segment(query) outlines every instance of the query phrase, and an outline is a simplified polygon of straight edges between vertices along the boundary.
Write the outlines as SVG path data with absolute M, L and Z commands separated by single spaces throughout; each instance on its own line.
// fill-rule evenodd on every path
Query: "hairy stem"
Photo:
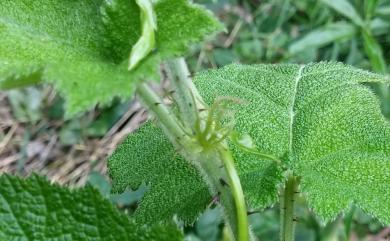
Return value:
M 185 58 L 176 58 L 178 59 L 171 60 L 168 64 L 172 71 L 174 71 L 178 79 L 180 79 L 180 84 L 186 87 L 194 98 L 195 98 L 196 103 L 199 104 L 204 105 L 204 104 L 200 95 L 191 78 L 191 75 L 187 65 L 184 59 Z
M 225 143 L 222 142 L 210 151 L 201 153 L 198 157 L 191 156 L 191 150 L 187 150 L 187 156 L 194 161 L 200 164 L 199 167 L 205 176 L 209 184 L 212 193 L 219 196 L 222 205 L 233 233 L 238 241 L 249 241 L 249 228 L 245 201 L 239 178 L 235 168 L 233 159 L 229 151 L 225 147 Z M 206 105 L 203 101 L 191 79 L 189 70 L 184 59 L 180 58 L 168 62 L 168 73 L 171 79 L 171 85 L 174 92 L 173 97 L 178 105 L 180 112 L 178 117 L 185 122 L 184 125 L 192 130 L 196 130 L 197 121 L 205 121 L 206 112 L 198 112 L 198 109 L 205 109 Z
M 281 196 L 280 208 L 281 218 L 281 226 L 280 241 L 294 241 L 294 231 L 296 219 L 294 215 L 294 210 L 295 198 L 297 191 L 297 181 L 293 174 L 289 174 L 289 176 L 285 184 L 283 192 Z
M 158 121 L 162 126 L 167 133 L 169 138 L 173 139 L 176 142 L 180 142 L 179 140 L 186 137 L 186 135 L 176 118 L 169 110 L 160 97 L 145 83 L 141 83 L 138 87 L 136 91 L 139 97 L 143 103 L 148 109 L 150 111 L 154 114 Z
M 172 89 L 172 95 L 178 107 L 180 112 L 180 116 L 187 128 L 193 131 L 195 127 L 198 115 L 198 109 L 202 109 L 206 107 L 192 81 L 190 72 L 184 59 L 182 58 L 177 58 L 167 62 L 167 73 L 170 80 L 170 85 Z
M 197 143 L 190 135 L 187 131 L 187 127 L 193 128 L 196 122 L 205 119 L 200 117 L 197 108 L 204 108 L 206 107 L 191 80 L 187 66 L 183 59 L 179 59 L 170 63 L 170 71 L 172 85 L 174 93 L 173 98 L 179 106 L 179 111 L 177 118 L 162 101 L 160 97 L 145 83 L 140 84 L 137 89 L 137 93 L 143 103 L 148 109 L 157 119 L 170 141 L 178 148 L 185 159 L 192 162 L 203 173 L 212 193 L 219 197 L 221 203 L 224 209 L 227 220 L 236 241 L 249 241 L 249 230 L 246 206 L 243 193 L 238 175 L 234 167 L 234 162 L 225 142 L 221 142 L 213 148 L 199 152 L 202 148 L 201 143 Z

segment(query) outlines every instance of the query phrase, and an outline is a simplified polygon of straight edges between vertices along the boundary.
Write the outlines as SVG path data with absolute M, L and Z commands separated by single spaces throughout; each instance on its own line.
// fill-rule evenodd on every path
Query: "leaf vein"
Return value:
M 288 113 L 290 119 L 289 124 L 289 148 L 288 150 L 290 155 L 292 154 L 292 150 L 293 134 L 294 119 L 295 113 L 294 113 L 296 98 L 298 90 L 299 81 L 302 79 L 303 75 L 303 71 L 305 67 L 305 65 L 301 65 L 294 80 L 294 87 L 291 100 L 291 104 Z
M 252 89 L 246 87 L 238 84 L 234 82 L 229 79 L 224 79 L 223 81 L 229 84 L 235 88 L 236 89 L 242 89 L 251 93 L 255 96 L 260 94 L 271 101 L 271 102 L 275 104 L 275 106 L 279 107 L 281 109 L 285 109 L 283 105 L 280 103 L 279 103 L 270 96 L 266 94 L 267 93 L 261 91 L 257 92 Z
M 306 107 L 310 107 L 311 104 L 317 100 L 323 97 L 331 92 L 332 92 L 342 87 L 344 87 L 350 85 L 355 85 L 355 83 L 351 82 L 345 82 L 339 85 L 334 86 L 331 88 L 313 97 L 310 101 L 306 103 L 297 110 L 295 112 L 295 117 L 296 117 L 301 113 L 305 111 L 303 111 Z
M 14 211 L 11 206 L 9 202 L 5 196 L 0 192 L 0 195 L 3 199 L 6 205 L 8 210 L 10 210 L 10 213 L 13 217 L 16 223 L 19 227 L 23 234 L 27 240 L 31 240 L 30 239 L 23 227 L 20 223 L 14 212 Z M 13 185 L 13 182 L 10 180 L 9 180 L 7 176 L 4 177 L 6 177 L 8 182 L 9 182 L 11 188 L 16 192 L 16 190 Z

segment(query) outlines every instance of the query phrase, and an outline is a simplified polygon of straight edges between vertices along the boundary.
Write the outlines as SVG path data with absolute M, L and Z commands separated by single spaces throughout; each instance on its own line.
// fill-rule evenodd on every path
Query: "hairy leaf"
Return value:
M 160 0 L 155 5 L 158 29 L 156 33 L 156 51 L 143 60 L 138 67 L 130 72 L 127 71 L 128 58 L 132 47 L 140 36 L 140 12 L 134 1 L 116 0 L 109 1 L 97 0 L 65 1 L 31 0 L 5 0 L 0 2 L 0 88 L 8 88 L 22 86 L 43 80 L 54 83 L 56 87 L 66 98 L 67 110 L 70 115 L 93 107 L 96 103 L 105 104 L 110 102 L 115 95 L 124 98 L 130 97 L 134 90 L 136 82 L 145 79 L 158 79 L 158 65 L 161 60 L 184 54 L 189 44 L 200 40 L 205 36 L 221 28 L 218 22 L 205 10 L 189 3 L 185 0 Z
M 231 65 L 221 69 L 207 72 L 198 76 L 196 83 L 202 94 L 210 104 L 217 96 L 231 96 L 247 101 L 249 105 L 236 107 L 238 112 L 236 116 L 237 130 L 249 134 L 261 152 L 278 157 L 286 167 L 293 170 L 295 174 L 301 177 L 301 188 L 307 197 L 310 205 L 323 220 L 328 221 L 347 208 L 353 202 L 388 225 L 390 220 L 390 203 L 390 125 L 380 112 L 379 102 L 373 93 L 360 83 L 371 82 L 381 82 L 390 83 L 390 78 L 360 70 L 338 63 L 320 63 L 305 65 L 257 65 L 251 66 Z M 263 190 L 252 188 L 250 196 L 263 196 Z M 244 158 L 236 158 L 238 167 L 247 165 L 248 160 Z M 255 176 L 250 181 L 256 182 Z M 243 181 L 244 186 L 249 181 Z
M 152 51 L 155 46 L 155 31 L 157 27 L 155 14 L 153 8 L 153 4 L 148 0 L 136 0 L 136 2 L 140 8 L 141 12 L 142 31 L 142 35 L 137 42 L 133 47 L 130 55 L 129 66 L 129 70 L 134 69 L 139 63 L 142 60 Z
M 338 63 L 318 63 L 305 66 L 293 65 L 257 65 L 251 66 L 231 65 L 219 70 L 208 71 L 196 77 L 195 83 L 208 103 L 212 103 L 215 98 L 221 96 L 237 97 L 248 104 L 235 106 L 237 110 L 235 130 L 239 133 L 250 135 L 262 156 L 231 144 L 246 198 L 251 208 L 260 209 L 276 202 L 278 186 L 283 180 L 281 168 L 277 161 L 265 160 L 264 156 L 272 156 L 282 162 L 285 167 L 293 170 L 295 174 L 301 177 L 302 189 L 307 196 L 311 207 L 327 222 L 354 202 L 384 222 L 389 223 L 388 210 L 382 207 L 389 205 L 390 141 L 389 125 L 380 112 L 379 103 L 371 91 L 360 83 L 373 82 L 390 83 L 389 78 L 364 71 Z M 201 193 L 207 190 L 194 170 L 176 155 L 173 149 L 158 129 L 146 126 L 134 135 L 129 136 L 127 140 L 109 160 L 110 172 L 118 192 L 123 190 L 129 185 L 134 188 L 144 181 L 150 183 L 150 194 L 143 201 L 137 213 L 140 220 L 164 220 L 176 214 L 188 221 L 202 209 L 208 200 L 207 195 Z M 188 210 L 188 199 L 192 200 L 190 214 Z M 163 213 L 159 207 L 166 207 L 169 212 Z M 199 199 L 193 199 L 199 189 Z M 171 194 L 172 190 L 181 190 Z
M 187 223 L 193 222 L 198 215 L 213 199 L 208 192 L 208 188 L 195 168 L 177 154 L 173 147 L 160 129 L 148 124 L 130 136 L 118 148 L 110 158 L 108 164 L 115 192 L 123 192 L 127 187 L 136 188 L 144 181 L 151 185 L 135 214 L 136 221 L 148 223 L 171 219 L 174 213 Z M 248 201 L 258 204 L 252 208 L 263 208 L 274 203 L 277 198 L 277 187 L 282 178 L 281 171 L 273 162 L 264 160 L 250 153 L 245 153 L 240 149 L 234 146 L 234 150 L 237 158 L 243 159 L 247 161 L 238 166 Z M 256 190 L 262 190 L 262 195 L 257 195 Z
M 0 178 L 0 240 L 103 240 L 160 241 L 183 240 L 182 234 L 175 225 L 155 225 L 150 228 L 143 226 L 137 227 L 136 223 L 128 219 L 126 215 L 121 213 L 107 200 L 102 197 L 96 190 L 89 186 L 82 189 L 71 190 L 57 185 L 51 185 L 47 180 L 42 177 L 35 175 L 27 179 L 21 179 L 15 176 L 3 175 Z
M 113 182 L 114 192 L 123 192 L 127 187 L 136 188 L 145 181 L 149 186 L 148 190 L 135 213 L 135 220 L 148 223 L 162 220 L 170 220 L 175 213 L 182 219 L 187 222 L 192 222 L 197 215 L 211 202 L 211 198 L 208 192 L 208 188 L 203 182 L 201 177 L 192 166 L 181 158 L 175 151 L 173 147 L 165 136 L 160 128 L 156 127 L 149 123 L 133 134 L 128 137 L 125 142 L 120 145 L 109 159 L 108 164 L 110 172 Z

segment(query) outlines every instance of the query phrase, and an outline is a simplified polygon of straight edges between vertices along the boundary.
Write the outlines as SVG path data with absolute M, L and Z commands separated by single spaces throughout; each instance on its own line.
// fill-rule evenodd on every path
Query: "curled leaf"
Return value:
M 142 35 L 137 42 L 133 47 L 130 55 L 129 68 L 127 69 L 131 70 L 135 68 L 153 49 L 155 46 L 156 41 L 155 40 L 155 30 L 157 30 L 157 26 L 155 14 L 153 9 L 153 5 L 150 0 L 136 0 L 137 5 L 140 7 L 142 31 Z

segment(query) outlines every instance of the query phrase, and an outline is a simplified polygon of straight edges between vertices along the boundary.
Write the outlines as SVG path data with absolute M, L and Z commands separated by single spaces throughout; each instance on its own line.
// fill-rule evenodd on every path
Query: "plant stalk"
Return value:
M 249 231 L 248 229 L 249 225 L 248 221 L 246 205 L 243 192 L 238 174 L 234 166 L 234 161 L 229 151 L 225 149 L 220 150 L 220 154 L 229 178 L 229 182 L 234 201 L 235 206 L 237 215 L 237 235 L 239 241 L 244 241 L 249 240 Z
M 204 175 L 206 180 L 209 184 L 211 193 L 218 196 L 223 207 L 230 227 L 237 241 L 249 241 L 250 235 L 245 201 L 239 178 L 235 168 L 233 159 L 227 147 L 226 143 L 222 142 L 217 146 L 207 151 L 198 152 L 196 146 L 202 147 L 200 143 L 196 144 L 186 131 L 188 127 L 193 128 L 196 122 L 186 122 L 200 120 L 199 114 L 196 108 L 206 108 L 196 88 L 192 83 L 186 63 L 183 59 L 177 59 L 169 63 L 169 68 L 171 80 L 174 93 L 173 98 L 179 106 L 179 112 L 177 118 L 162 101 L 160 97 L 145 83 L 140 84 L 137 89 L 137 93 L 142 102 L 157 119 L 167 136 L 175 146 L 180 148 L 180 152 L 186 160 L 191 161 Z M 191 119 L 192 115 L 196 117 Z
M 185 58 L 177 58 L 167 62 L 167 66 L 166 70 L 170 81 L 170 86 L 172 89 L 172 95 L 179 109 L 180 115 L 186 128 L 194 132 L 194 127 L 195 127 L 199 109 L 204 109 L 206 105 L 203 102 L 195 86 L 192 81 L 190 72 L 184 59 Z
M 250 234 L 244 197 L 240 184 L 237 173 L 234 167 L 233 159 L 230 152 L 222 147 L 220 147 L 221 149 L 206 151 L 200 157 L 199 161 L 201 173 L 206 177 L 205 180 L 209 185 L 210 191 L 216 200 L 222 205 L 227 225 L 230 231 L 231 230 L 230 234 L 234 236 L 234 240 L 239 241 L 249 241 Z
M 162 126 L 165 130 L 166 134 L 172 139 L 176 142 L 180 143 L 183 138 L 186 138 L 186 135 L 175 116 L 171 113 L 165 104 L 164 104 L 162 99 L 145 83 L 140 83 L 136 91 L 139 97 L 143 103 L 148 109 L 150 111 L 154 114 L 158 121 Z
M 197 89 L 192 80 L 190 72 L 184 58 L 180 58 L 174 59 L 169 62 L 168 63 L 168 64 L 171 69 L 175 74 L 180 81 L 178 83 L 183 86 L 187 88 L 192 96 L 194 97 L 196 102 L 204 104 L 200 95 Z
M 187 157 L 199 165 L 200 170 L 205 176 L 209 184 L 212 193 L 219 196 L 220 202 L 224 208 L 226 216 L 229 222 L 232 231 L 237 241 L 249 241 L 250 234 L 245 200 L 239 178 L 236 170 L 234 166 L 234 162 L 230 152 L 226 147 L 226 143 L 221 143 L 212 150 L 203 152 L 196 156 L 191 155 L 191 150 L 186 151 Z M 192 81 L 191 76 L 184 58 L 180 58 L 169 61 L 167 71 L 171 81 L 171 86 L 174 91 L 172 95 L 180 110 L 180 118 L 185 122 L 182 124 L 193 131 L 196 129 L 197 121 L 201 120 L 206 121 L 203 117 L 207 117 L 207 111 L 199 112 L 198 109 L 206 109 L 206 105 Z
M 294 214 L 295 198 L 297 191 L 297 187 L 298 183 L 296 179 L 293 174 L 289 174 L 288 178 L 285 184 L 284 190 L 282 194 L 280 200 L 281 226 L 280 241 L 294 241 L 296 216 L 295 218 Z

